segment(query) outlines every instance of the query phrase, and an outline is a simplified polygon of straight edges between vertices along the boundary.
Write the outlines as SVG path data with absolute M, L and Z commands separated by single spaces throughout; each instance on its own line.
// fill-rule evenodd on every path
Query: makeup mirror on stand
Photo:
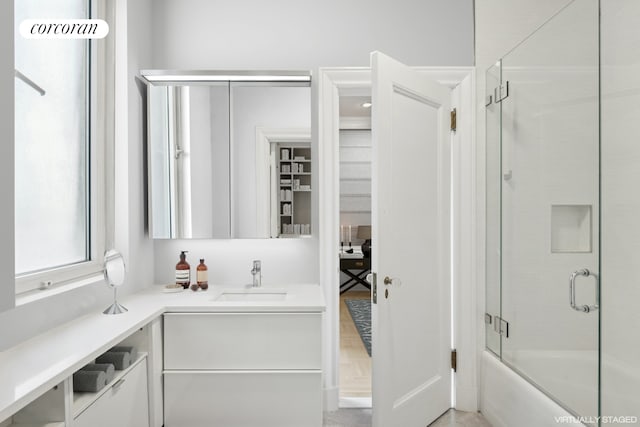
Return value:
M 124 260 L 121 254 L 115 250 L 110 250 L 105 253 L 104 262 L 104 277 L 106 282 L 109 287 L 113 288 L 114 296 L 114 303 L 103 312 L 105 314 L 120 314 L 128 311 L 126 308 L 117 302 L 117 288 L 124 284 L 125 281 L 126 271 Z

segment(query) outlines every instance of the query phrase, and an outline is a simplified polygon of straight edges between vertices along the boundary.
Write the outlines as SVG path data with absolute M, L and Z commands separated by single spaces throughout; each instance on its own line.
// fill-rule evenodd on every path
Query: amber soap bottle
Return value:
M 190 280 L 190 266 L 186 259 L 186 251 L 182 251 L 180 255 L 180 261 L 176 265 L 175 276 L 176 280 L 176 284 L 181 285 L 185 289 L 189 288 Z
M 204 259 L 200 259 L 200 263 L 197 267 L 196 280 L 197 278 L 197 284 L 202 290 L 206 290 L 208 287 L 208 269 L 205 263 L 204 264 Z

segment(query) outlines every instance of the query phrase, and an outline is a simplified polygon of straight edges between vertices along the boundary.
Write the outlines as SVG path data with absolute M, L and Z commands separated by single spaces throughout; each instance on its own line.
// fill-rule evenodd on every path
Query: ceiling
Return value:
M 371 113 L 371 108 L 366 108 L 362 107 L 362 103 L 371 101 L 371 96 L 340 96 L 339 101 L 340 117 L 370 117 Z

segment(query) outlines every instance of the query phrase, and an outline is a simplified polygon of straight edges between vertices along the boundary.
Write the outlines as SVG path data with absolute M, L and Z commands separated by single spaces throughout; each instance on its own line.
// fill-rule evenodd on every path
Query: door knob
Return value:
M 400 286 L 402 283 L 400 279 L 396 277 L 392 277 L 386 276 L 383 281 L 385 285 L 391 285 Z

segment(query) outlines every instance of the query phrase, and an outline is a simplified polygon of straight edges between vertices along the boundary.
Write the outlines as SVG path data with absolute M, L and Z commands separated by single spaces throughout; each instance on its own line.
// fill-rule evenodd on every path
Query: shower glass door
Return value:
M 494 89 L 500 85 L 500 61 L 486 71 L 485 81 L 486 129 L 486 138 L 488 142 L 486 148 L 486 180 L 487 190 L 486 219 L 487 223 L 486 246 L 486 292 L 485 296 L 487 317 L 486 319 L 487 325 L 485 329 L 486 347 L 498 356 L 500 355 L 500 335 L 494 330 L 495 322 L 494 316 L 500 314 L 500 276 L 501 272 L 500 265 L 500 197 L 501 193 L 500 162 L 500 138 L 501 116 L 500 103 L 494 102 Z
M 598 380 L 599 318 L 598 301 L 600 261 L 599 251 L 599 75 L 598 4 L 597 0 L 579 0 L 571 3 L 502 59 L 498 89 L 494 93 L 494 101 L 500 105 L 500 190 L 501 317 L 504 321 L 501 336 L 501 359 L 576 416 L 598 417 Z M 574 286 L 570 292 L 570 278 Z

